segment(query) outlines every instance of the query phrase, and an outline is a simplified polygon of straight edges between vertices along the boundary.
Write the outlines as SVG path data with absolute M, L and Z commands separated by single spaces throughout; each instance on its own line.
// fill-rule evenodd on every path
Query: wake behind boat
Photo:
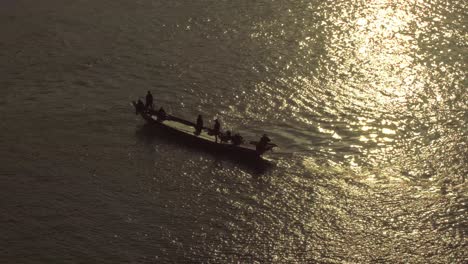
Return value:
M 197 124 L 187 120 L 171 115 L 155 111 L 150 108 L 132 101 L 132 104 L 135 108 L 136 114 L 139 114 L 149 124 L 153 127 L 177 137 L 180 142 L 217 154 L 229 155 L 237 159 L 253 162 L 262 161 L 261 155 L 267 151 L 273 149 L 277 145 L 267 142 L 261 145 L 259 142 L 251 141 L 247 144 L 240 142 L 233 143 L 228 141 L 226 142 L 221 141 L 217 142 L 217 138 L 212 129 L 204 127 L 197 130 Z M 218 138 L 222 138 L 222 134 Z

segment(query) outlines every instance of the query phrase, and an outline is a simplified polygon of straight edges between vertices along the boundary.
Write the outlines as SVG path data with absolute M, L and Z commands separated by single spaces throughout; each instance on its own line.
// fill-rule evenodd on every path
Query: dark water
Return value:
M 467 1 L 312 1 L 210 1 L 206 0 L 28 1 L 0 0 L 0 188 L 0 263 L 435 263 L 467 263 L 467 250 L 468 98 L 466 77 L 467 67 Z M 261 173 L 247 166 L 181 146 L 147 131 L 128 103 L 152 90 L 158 105 L 164 105 L 168 111 L 193 120 L 199 112 L 209 119 L 219 116 L 224 125 L 254 140 L 266 131 L 281 148 L 267 156 L 275 165 Z

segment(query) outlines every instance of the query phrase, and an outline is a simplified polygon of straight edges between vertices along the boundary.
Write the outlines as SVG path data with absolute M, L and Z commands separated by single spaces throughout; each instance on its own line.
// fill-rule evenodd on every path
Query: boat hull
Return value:
M 228 143 L 223 143 L 215 142 L 215 137 L 208 134 L 208 131 L 204 130 L 201 135 L 195 135 L 195 124 L 191 122 L 174 116 L 168 115 L 166 120 L 162 121 L 157 120 L 156 116 L 147 112 L 138 112 L 151 128 L 170 136 L 173 138 L 172 140 L 187 146 L 209 152 L 216 155 L 228 156 L 237 160 L 256 163 L 265 161 L 257 151 L 256 151 L 254 146 L 244 145 L 235 145 Z

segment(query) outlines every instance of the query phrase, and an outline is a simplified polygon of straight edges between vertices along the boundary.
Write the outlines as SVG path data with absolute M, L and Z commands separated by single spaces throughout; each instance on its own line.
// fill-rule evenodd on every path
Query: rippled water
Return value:
M 1 231 L 0 258 L 5 263 L 74 263 L 78 261 L 105 263 L 403 263 L 463 263 L 467 261 L 467 194 L 468 156 L 466 71 L 467 5 L 464 1 L 301 1 L 156 1 L 18 1 L 4 0 L 0 2 L 0 113 L 2 118 L 0 138 Z M 266 131 L 281 148 L 267 156 L 274 165 L 264 172 L 171 142 L 146 128 L 128 104 L 148 90 L 152 90 L 157 104 L 176 114 L 193 120 L 199 112 L 208 120 L 218 115 L 224 126 L 240 132 L 247 138 L 256 138 Z

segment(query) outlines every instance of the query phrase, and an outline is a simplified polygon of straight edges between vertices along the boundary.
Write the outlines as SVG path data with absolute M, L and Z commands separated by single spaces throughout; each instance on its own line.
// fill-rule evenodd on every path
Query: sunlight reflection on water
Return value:
M 256 91 L 272 101 L 264 107 L 271 106 L 307 125 L 304 129 L 316 130 L 318 134 L 312 140 L 318 141 L 322 135 L 327 135 L 328 146 L 339 149 L 342 144 L 351 146 L 360 153 L 357 155 L 344 151 L 347 161 L 359 159 L 363 164 L 377 160 L 384 160 L 395 144 L 401 144 L 399 140 L 412 131 L 417 132 L 418 128 L 405 126 L 409 116 L 419 115 L 428 116 L 440 110 L 444 101 L 450 100 L 451 96 L 445 98 L 436 86 L 452 85 L 454 93 L 460 93 L 459 83 L 463 74 L 462 68 L 452 68 L 452 73 L 442 80 L 433 78 L 434 71 L 447 72 L 447 65 L 440 65 L 435 69 L 421 58 L 425 57 L 432 60 L 422 47 L 421 39 L 431 33 L 428 18 L 421 15 L 431 13 L 432 7 L 422 2 L 409 2 L 375 1 L 370 4 L 357 3 L 354 5 L 325 3 L 317 6 L 309 6 L 310 10 L 323 12 L 314 14 L 324 19 L 320 25 L 300 11 L 300 17 L 294 17 L 294 12 L 288 10 L 288 15 L 281 16 L 273 23 L 271 21 L 259 23 L 252 38 L 265 40 L 272 46 L 282 46 L 281 42 L 273 42 L 273 38 L 286 39 L 297 32 L 284 31 L 286 21 L 304 29 L 295 47 L 290 47 L 298 53 L 290 62 L 284 61 L 284 56 L 278 55 L 274 63 L 278 68 L 284 67 L 284 73 L 290 73 L 281 78 L 279 83 L 268 81 L 257 84 Z M 294 121 L 285 121 L 284 114 L 274 112 L 276 116 L 267 117 L 296 126 Z M 300 134 L 290 135 L 292 141 L 302 142 Z M 326 37 L 319 43 L 318 31 Z M 318 43 L 323 44 L 323 50 L 317 50 Z M 439 53 L 433 53 L 429 56 L 439 57 Z M 274 24 L 278 24 L 280 29 L 274 28 Z M 350 6 L 352 13 L 346 11 Z M 266 72 L 270 71 L 266 65 Z

